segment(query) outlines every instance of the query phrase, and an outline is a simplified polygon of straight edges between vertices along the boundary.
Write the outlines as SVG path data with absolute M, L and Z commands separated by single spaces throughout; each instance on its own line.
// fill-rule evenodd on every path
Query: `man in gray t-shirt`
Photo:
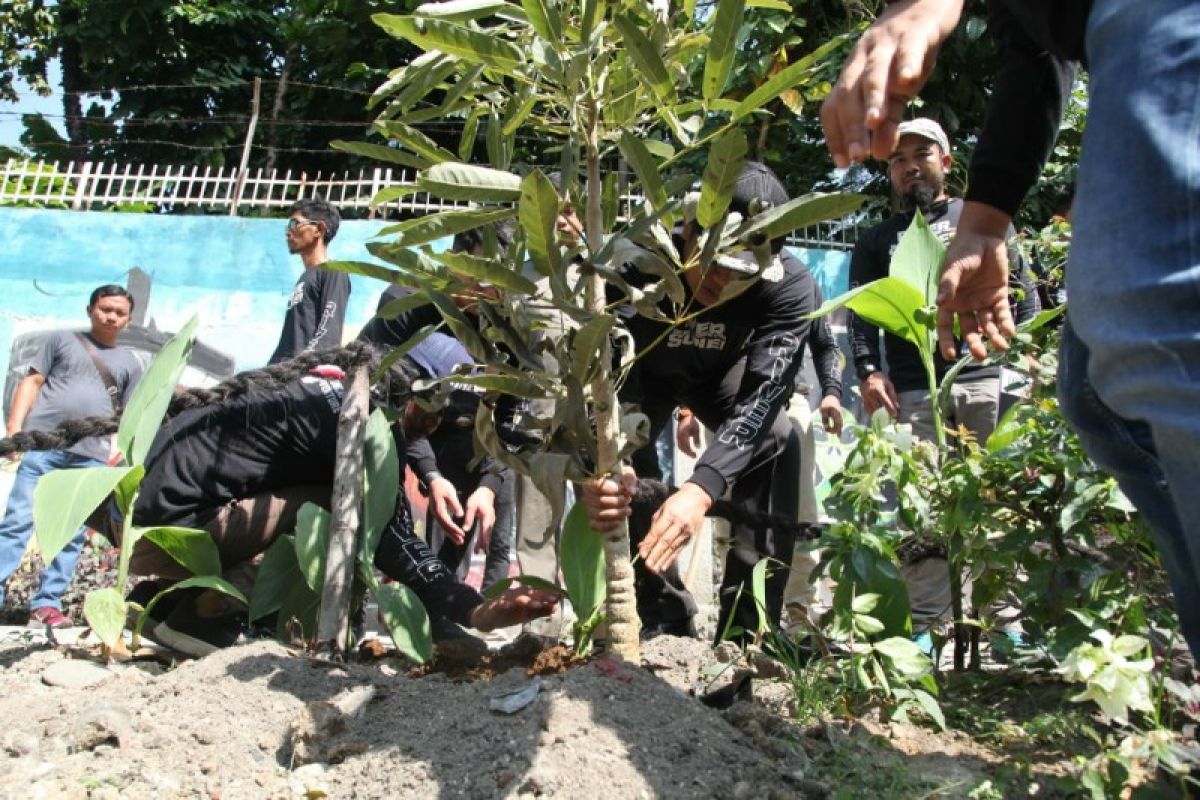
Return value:
M 15 392 L 7 422 L 7 436 L 23 431 L 51 431 L 67 420 L 96 416 L 110 416 L 124 406 L 141 374 L 141 364 L 129 350 L 115 346 L 117 337 L 130 321 L 134 298 L 122 287 L 109 284 L 94 290 L 86 310 L 92 327 L 87 335 L 58 330 L 49 334 Z M 3 600 L 2 585 L 20 564 L 33 530 L 33 493 L 39 477 L 55 469 L 103 466 L 109 457 L 110 437 L 92 437 L 81 440 L 66 450 L 29 451 L 21 461 L 0 527 L 0 604 Z M 70 582 L 84 542 L 84 527 L 42 573 L 38 591 L 30 602 L 30 626 L 69 627 L 72 622 L 62 614 L 60 596 Z M 102 377 L 100 364 L 108 375 Z

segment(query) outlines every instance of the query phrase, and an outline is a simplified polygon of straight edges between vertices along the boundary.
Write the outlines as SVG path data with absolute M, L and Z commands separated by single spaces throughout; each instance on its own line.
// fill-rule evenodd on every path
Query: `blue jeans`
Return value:
M 1194 656 L 1200 660 L 1200 5 L 1190 0 L 1097 0 L 1089 17 L 1087 37 L 1091 94 L 1074 211 L 1073 249 L 1067 271 L 1070 329 L 1064 332 L 1061 392 L 1064 410 L 1098 464 L 1113 475 L 1152 526 L 1169 573 L 1184 632 Z
M 5 515 L 0 524 L 0 602 L 3 602 L 3 585 L 19 566 L 33 532 L 33 502 L 35 486 L 41 476 L 57 469 L 103 466 L 105 462 L 61 450 L 28 452 L 22 459 L 8 499 Z M 61 609 L 60 597 L 71 581 L 84 543 L 85 528 L 81 527 L 74 538 L 68 543 L 43 572 L 38 591 L 30 602 L 31 610 L 46 607 Z

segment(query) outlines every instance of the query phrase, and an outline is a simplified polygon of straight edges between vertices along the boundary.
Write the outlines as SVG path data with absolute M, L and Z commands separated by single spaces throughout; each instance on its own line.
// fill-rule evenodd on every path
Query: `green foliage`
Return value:
M 39 550 L 49 563 L 73 538 L 89 516 L 109 495 L 120 481 L 136 469 L 131 467 L 104 467 L 75 470 L 60 470 L 49 473 L 39 480 L 34 493 L 34 524 Z
M 131 466 L 141 465 L 159 428 L 190 355 L 194 342 L 198 318 L 192 317 L 177 334 L 166 343 L 146 370 L 131 396 L 123 413 L 117 435 L 117 447 Z

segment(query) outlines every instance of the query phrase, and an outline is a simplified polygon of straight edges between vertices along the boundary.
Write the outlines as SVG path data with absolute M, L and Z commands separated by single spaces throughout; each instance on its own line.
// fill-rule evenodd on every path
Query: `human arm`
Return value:
M 464 531 L 470 531 L 474 525 L 478 522 L 480 543 L 485 543 L 489 540 L 493 530 L 496 518 L 495 503 L 495 491 L 490 487 L 482 485 L 469 495 L 465 504 L 462 526 Z
M 305 342 L 303 349 L 308 351 L 340 346 L 341 342 L 346 306 L 351 289 L 350 279 L 346 273 L 321 270 L 317 283 L 316 307 L 310 319 L 313 323 L 312 331 L 306 332 L 301 340 Z
M 880 328 L 851 311 L 849 325 L 850 345 L 865 411 L 869 415 L 882 407 L 894 418 L 898 417 L 899 409 L 898 398 L 893 383 L 882 370 L 883 356 L 880 344 Z M 887 243 L 894 226 L 889 221 L 864 233 L 856 244 L 852 254 L 850 269 L 850 287 L 856 288 L 888 276 L 890 258 Z
M 953 326 L 956 316 L 967 347 L 977 359 L 985 358 L 984 336 L 997 348 L 1007 348 L 1007 340 L 1016 330 L 1008 299 L 1009 268 L 1006 241 L 1012 218 L 1030 187 L 1037 179 L 1053 146 L 1073 81 L 1076 64 L 1035 43 L 1002 3 L 992 3 L 989 26 L 1000 46 L 999 71 L 969 170 L 969 188 L 954 239 L 948 247 L 938 294 L 938 343 L 946 359 L 954 358 Z
M 445 617 L 456 623 L 485 631 L 519 623 L 550 614 L 558 600 L 553 594 L 525 587 L 509 590 L 493 600 L 486 600 L 473 588 L 456 580 L 451 572 L 413 531 L 409 505 L 401 487 L 396 512 L 381 536 L 374 560 L 375 566 L 390 577 L 401 582 L 416 593 L 431 618 Z
M 438 471 L 437 459 L 431 443 L 426 436 L 407 441 L 406 456 L 408 464 L 429 493 L 429 506 L 438 522 L 455 544 L 462 544 L 467 536 L 464 530 L 455 520 L 463 517 L 464 510 L 459 499 L 457 488 Z
M 954 29 L 962 12 L 963 0 L 900 0 L 889 4 L 855 45 L 830 93 L 822 105 L 820 114 L 828 147 L 838 168 L 872 157 L 885 160 L 897 143 L 897 126 L 903 119 L 908 103 L 921 89 L 933 69 L 939 47 Z
M 677 410 L 676 415 L 676 444 L 680 451 L 689 457 L 696 457 L 701 441 L 701 424 L 690 409 L 684 407 Z
M 761 296 L 761 319 L 744 345 L 744 364 L 737 390 L 723 420 L 712 419 L 707 423 L 715 432 L 712 440 L 700 458 L 689 481 L 703 488 L 711 498 L 720 497 L 728 486 L 750 465 L 760 442 L 769 435 L 774 420 L 792 394 L 801 359 L 800 349 L 807 336 L 811 323 L 807 316 L 812 311 L 811 276 L 793 260 L 785 278 L 778 283 L 764 286 Z
M 22 430 L 26 418 L 33 407 L 40 392 L 46 381 L 46 377 L 37 371 L 31 370 L 19 383 L 14 394 L 9 414 L 7 420 L 7 430 L 6 435 L 10 437 Z

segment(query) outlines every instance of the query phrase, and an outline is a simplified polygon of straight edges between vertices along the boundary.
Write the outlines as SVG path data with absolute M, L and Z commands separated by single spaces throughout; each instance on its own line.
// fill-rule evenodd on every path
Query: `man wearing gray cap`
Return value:
M 919 209 L 933 232 L 946 244 L 954 235 L 964 202 L 947 194 L 945 183 L 953 161 L 946 133 L 936 121 L 925 117 L 902 122 L 898 127 L 899 142 L 888 158 L 887 175 L 900 211 L 860 235 L 853 253 L 850 271 L 851 288 L 888 276 L 892 254 Z M 927 379 L 917 347 L 901 338 L 885 332 L 880 349 L 880 329 L 860 317 L 851 316 L 850 338 L 865 411 L 870 414 L 881 408 L 900 421 L 911 424 L 914 435 L 931 441 L 935 436 Z M 999 367 L 972 364 L 959 373 L 951 392 L 946 421 L 949 427 L 965 426 L 982 444 L 997 425 L 1001 388 Z M 909 583 L 914 631 L 922 632 L 949 610 L 949 585 L 945 562 L 940 558 L 928 558 L 905 564 L 904 573 Z M 1012 238 L 1015 232 L 1010 229 L 1009 258 L 1018 267 L 1011 272 L 1010 288 L 1018 322 L 1032 318 L 1039 309 L 1032 276 Z M 939 382 L 953 362 L 935 353 L 936 374 Z M 960 343 L 960 356 L 967 353 Z

